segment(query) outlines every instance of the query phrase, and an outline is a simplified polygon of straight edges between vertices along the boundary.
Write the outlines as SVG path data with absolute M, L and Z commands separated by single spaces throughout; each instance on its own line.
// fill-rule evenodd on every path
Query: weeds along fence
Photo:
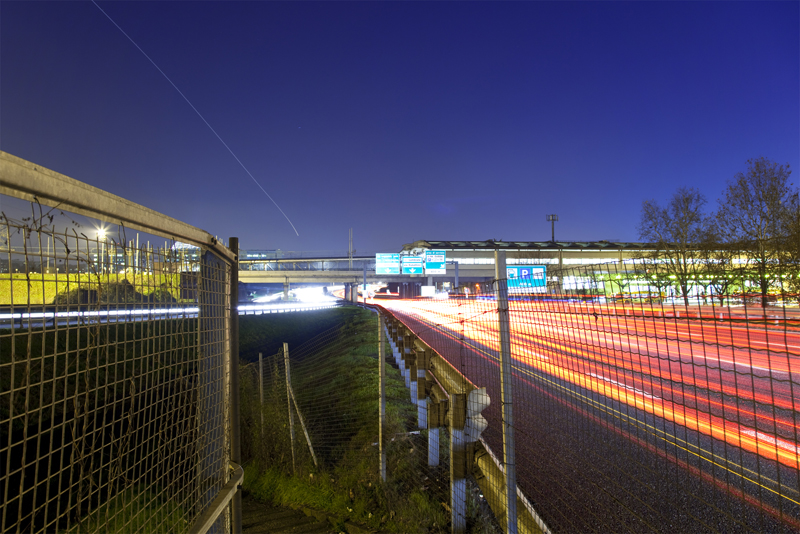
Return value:
M 221 532 L 236 529 L 237 514 L 230 506 L 242 475 L 236 447 L 235 372 L 231 371 L 236 275 L 235 240 L 230 251 L 206 232 L 0 151 L 0 193 L 4 194 L 0 222 L 0 443 L 0 491 L 3 501 L 0 532 Z M 15 218 L 8 212 L 25 208 L 29 214 Z M 159 238 L 164 246 L 148 243 Z
M 401 353 L 419 337 L 472 383 L 485 388 L 491 403 L 482 413 L 488 422 L 479 442 L 507 471 L 494 484 L 508 484 L 512 472 L 518 492 L 553 532 L 794 532 L 800 529 L 800 472 L 798 429 L 800 401 L 800 313 L 796 305 L 775 294 L 776 305 L 761 308 L 761 300 L 718 285 L 715 291 L 696 291 L 685 298 L 654 277 L 651 262 L 626 262 L 549 271 L 546 286 L 524 288 L 500 275 L 491 287 L 470 288 L 469 294 L 451 294 L 449 298 L 383 302 L 402 338 Z M 409 367 L 427 376 L 436 361 L 418 357 Z M 438 396 L 426 400 L 430 428 Z M 505 273 L 502 251 L 496 257 L 499 273 Z M 474 471 L 482 460 L 477 452 L 469 464 Z
M 339 531 L 353 531 L 353 524 L 378 532 L 451 532 L 450 441 L 447 433 L 437 434 L 435 452 L 428 447 L 429 429 L 419 426 L 416 390 L 412 399 L 400 368 L 387 364 L 381 373 L 378 316 L 361 310 L 359 319 L 334 328 L 298 347 L 290 347 L 244 366 L 242 373 L 242 454 L 265 479 L 260 485 L 252 483 L 245 484 L 263 497 L 283 504 L 307 506 L 327 512 L 337 519 Z M 462 486 L 461 528 L 472 532 L 499 533 L 474 481 Z M 382 320 L 383 356 L 394 363 L 386 336 L 386 323 Z M 381 383 L 385 409 L 381 418 Z M 468 382 L 457 379 L 463 388 Z

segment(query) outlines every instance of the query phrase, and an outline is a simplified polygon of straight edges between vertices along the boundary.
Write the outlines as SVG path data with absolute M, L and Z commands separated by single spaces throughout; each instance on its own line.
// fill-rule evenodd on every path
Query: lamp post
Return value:
M 101 273 L 105 273 L 105 258 L 104 260 L 105 252 L 106 231 L 103 227 L 97 230 L 97 237 L 99 241 L 100 239 L 101 245 L 101 250 L 100 261 Z
M 550 214 L 546 215 L 546 220 L 550 222 L 551 222 L 551 242 L 555 242 L 554 235 L 554 223 L 559 220 L 558 219 L 558 215 L 556 214 Z

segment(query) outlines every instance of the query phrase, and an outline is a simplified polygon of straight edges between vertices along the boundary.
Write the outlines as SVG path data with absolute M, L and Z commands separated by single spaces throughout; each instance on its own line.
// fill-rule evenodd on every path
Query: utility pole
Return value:
M 353 245 L 352 232 L 352 228 L 350 228 L 349 231 L 349 246 L 348 250 L 349 266 L 349 270 L 352 271 L 353 267 Z
M 547 221 L 551 222 L 551 242 L 555 242 L 554 233 L 554 223 L 559 220 L 558 219 L 558 215 L 556 214 L 549 214 L 545 217 Z

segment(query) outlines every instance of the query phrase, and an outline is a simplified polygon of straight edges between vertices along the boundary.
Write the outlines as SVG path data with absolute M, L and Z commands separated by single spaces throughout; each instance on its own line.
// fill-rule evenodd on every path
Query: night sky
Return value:
M 548 213 L 558 213 L 557 240 L 636 240 L 642 200 L 665 202 L 679 186 L 698 186 L 714 208 L 727 180 L 746 168 L 746 159 L 762 156 L 792 167 L 795 185 L 800 179 L 800 2 L 519 2 L 368 3 L 334 2 L 98 2 L 180 89 L 297 227 L 300 237 L 185 100 L 92 2 L 0 2 L 0 149 L 124 197 L 223 237 L 239 236 L 242 248 L 293 251 L 346 251 L 351 226 L 357 255 L 393 251 L 414 240 L 550 240 Z

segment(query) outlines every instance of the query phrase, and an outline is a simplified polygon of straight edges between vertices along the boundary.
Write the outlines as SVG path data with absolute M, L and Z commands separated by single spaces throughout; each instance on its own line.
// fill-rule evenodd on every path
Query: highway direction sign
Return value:
M 429 250 L 425 252 L 425 273 L 429 275 L 438 274 L 446 274 L 446 251 L 442 250 Z
M 376 275 L 393 275 L 400 274 L 400 254 L 384 254 L 378 253 L 376 256 Z
M 402 256 L 401 258 L 402 274 L 423 274 L 423 258 L 416 256 Z

